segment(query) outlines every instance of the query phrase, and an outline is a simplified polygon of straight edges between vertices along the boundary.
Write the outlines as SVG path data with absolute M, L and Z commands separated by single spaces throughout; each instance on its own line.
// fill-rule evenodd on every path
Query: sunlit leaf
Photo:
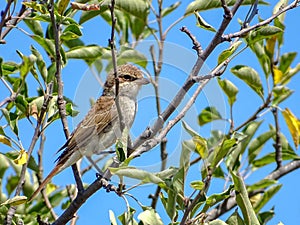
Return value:
M 25 164 L 28 160 L 28 156 L 27 152 L 23 149 L 21 149 L 19 153 L 19 155 L 14 161 L 17 165 L 21 165 Z
M 190 183 L 190 187 L 196 190 L 202 190 L 203 189 L 205 185 L 203 181 L 197 180 L 198 181 L 193 181 Z
M 132 167 L 126 167 L 124 168 L 121 167 L 117 168 L 109 168 L 110 172 L 113 174 L 120 176 L 124 176 L 139 180 L 143 183 L 150 183 L 159 184 L 163 183 L 163 180 L 157 176 L 152 173 L 142 170 Z
M 2 135 L 0 135 L 0 143 L 10 146 L 11 146 L 11 142 L 6 136 Z
M 182 2 L 178 1 L 169 6 L 164 8 L 163 9 L 161 12 L 162 17 L 165 17 L 166 16 L 178 8 L 178 5 L 179 7 L 181 3 Z
M 222 7 L 221 1 L 217 0 L 204 1 L 198 0 L 196 0 L 192 2 L 187 6 L 184 16 L 195 12 L 196 11 L 203 11 Z M 234 0 L 226 0 L 227 7 L 228 6 L 232 6 L 237 2 Z M 244 0 L 242 3 L 242 5 L 252 5 L 254 1 L 250 0 Z M 260 0 L 258 2 L 258 3 L 264 5 L 268 5 L 268 3 L 264 1 Z
M 202 126 L 206 124 L 215 120 L 220 120 L 222 119 L 221 115 L 215 107 L 206 107 L 206 108 L 202 110 L 198 117 L 198 122 L 200 126 Z
M 162 220 L 157 212 L 153 209 L 150 209 L 146 210 L 142 212 L 138 215 L 138 219 L 144 224 L 146 225 L 147 224 L 163 225 L 164 223 L 163 224 Z
M 236 100 L 236 96 L 239 90 L 238 89 L 230 80 L 224 79 L 223 80 L 219 79 L 218 78 L 218 83 L 228 98 L 228 99 L 229 104 L 231 107 Z
M 63 31 L 60 37 L 62 41 L 63 40 L 66 41 L 66 40 L 70 40 L 77 39 L 82 36 L 82 33 L 79 26 L 75 24 L 70 24 L 72 25 L 68 25 Z
M 260 135 L 256 138 L 251 141 L 248 148 L 248 160 L 250 165 L 252 162 L 260 152 L 262 148 L 268 140 L 274 136 L 275 135 L 275 131 L 271 130 Z
M 259 212 L 270 200 L 281 188 L 282 186 L 282 184 L 278 184 L 271 187 L 264 191 L 264 192 L 259 200 L 254 204 L 254 208 L 256 212 Z
M 113 225 L 117 225 L 116 217 L 115 216 L 114 212 L 111 210 L 109 210 L 109 216 L 110 224 Z
M 260 27 L 255 30 L 251 31 L 247 37 L 247 43 L 250 45 L 256 42 L 264 39 L 269 38 L 273 36 L 283 32 L 283 30 L 275 26 L 271 26 L 270 25 L 266 26 Z
M 283 75 L 282 71 L 278 69 L 278 68 L 274 66 L 273 69 L 274 79 L 274 83 L 275 85 L 279 84 L 283 77 Z
M 218 57 L 218 64 L 220 64 L 230 57 L 238 48 L 241 45 L 242 41 L 239 41 L 235 42 L 227 49 L 221 52 L 221 53 Z
M 58 13 L 61 15 L 63 14 L 69 4 L 70 0 L 59 0 L 57 6 L 58 4 L 57 9 Z
M 267 165 L 274 163 L 276 158 L 275 157 L 275 152 L 272 152 L 258 159 L 254 160 L 252 164 L 254 168 L 254 169 L 266 166 Z M 295 152 L 289 149 L 283 149 L 282 152 L 282 160 L 299 160 L 300 158 Z
M 229 198 L 233 189 L 233 185 L 230 185 L 228 189 L 221 193 L 218 193 L 210 195 L 206 200 L 206 204 L 209 206 L 212 206 L 223 200 L 228 198 L 228 196 Z
M 273 98 L 272 103 L 273 105 L 277 105 L 283 101 L 290 96 L 293 92 L 293 91 L 289 89 L 289 88 L 284 85 L 280 85 L 282 86 L 277 86 L 273 88 L 272 93 L 273 91 Z
M 277 183 L 279 181 L 268 179 L 263 179 L 254 184 L 247 187 L 247 191 L 250 192 L 254 191 L 258 189 L 263 189 L 268 187 Z
M 237 210 L 233 212 L 226 221 L 227 224 L 230 225 L 245 225 L 245 224 L 243 220 L 239 214 Z
M 91 60 L 91 59 L 95 59 L 99 57 L 101 57 L 102 53 L 102 49 L 100 46 L 92 45 L 90 46 L 81 46 L 73 48 L 66 52 L 66 54 L 67 58 L 82 59 Z
M 300 120 L 287 108 L 281 112 L 284 118 L 290 132 L 292 136 L 295 147 L 298 148 L 298 147 L 300 140 Z
M 288 52 L 290 53 L 286 53 L 282 55 L 281 56 L 279 62 L 280 62 L 279 65 L 278 69 L 284 74 L 287 72 L 297 55 L 297 52 Z
M 271 62 L 270 58 L 267 53 L 265 49 L 264 42 L 265 41 L 261 40 L 254 43 L 249 46 L 254 53 L 255 53 L 258 60 L 263 70 L 266 77 L 268 78 L 269 75 L 271 71 Z
M 235 75 L 242 80 L 252 89 L 263 99 L 264 95 L 262 84 L 259 74 L 252 68 L 247 66 L 242 65 L 238 65 L 232 68 L 231 67 L 231 72 Z
M 1 206 L 5 205 L 16 206 L 22 204 L 26 202 L 27 198 L 26 196 L 16 196 L 12 198 L 5 201 L 6 202 L 1 203 Z
M 207 30 L 211 31 L 216 32 L 215 28 L 208 23 L 201 17 L 199 13 L 196 12 L 195 15 L 197 20 L 197 24 L 196 24 L 197 26 L 206 30 Z
M 23 20 L 25 23 L 30 29 L 34 34 L 42 37 L 43 35 L 43 29 L 41 25 L 40 21 L 32 19 L 33 18 L 27 17 L 29 18 L 24 18 Z
M 245 184 L 243 178 L 239 175 L 231 171 L 231 175 L 233 180 L 234 186 L 234 188 L 236 192 L 236 199 L 237 203 L 241 210 L 246 224 L 252 224 L 259 225 L 260 224 L 258 220 L 255 212 L 251 204 Z
M 206 159 L 208 155 L 208 150 L 207 143 L 206 139 L 200 136 L 193 136 L 193 141 L 195 145 L 195 151 L 200 155 L 202 159 Z

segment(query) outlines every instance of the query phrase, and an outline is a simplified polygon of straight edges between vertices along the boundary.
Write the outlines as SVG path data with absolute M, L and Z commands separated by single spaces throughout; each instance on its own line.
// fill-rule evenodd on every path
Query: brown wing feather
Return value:
M 77 127 L 73 133 L 72 133 L 65 150 L 58 158 L 58 162 L 66 161 L 72 153 L 74 151 L 78 150 L 78 146 L 80 148 L 84 147 L 93 139 L 95 135 L 97 135 L 101 132 L 109 125 L 109 121 L 114 121 L 118 116 L 116 109 L 113 107 L 114 103 L 114 97 L 108 96 L 101 96 L 96 102 L 90 110 L 83 120 Z
M 58 157 L 56 166 L 55 167 L 44 180 L 33 194 L 28 201 L 31 201 L 44 187 L 55 175 L 63 170 L 71 164 L 77 163 L 73 162 L 66 163 L 72 154 L 77 150 L 79 146 L 82 147 L 86 146 L 94 136 L 105 129 L 110 123 L 107 121 L 113 121 L 118 118 L 117 110 L 113 107 L 114 101 L 114 97 L 106 96 L 101 96 L 90 110 L 81 123 L 77 127 L 73 133 L 72 132 L 70 139 L 66 143 L 59 151 L 65 149 L 59 157 Z M 95 129 L 98 133 L 94 134 Z

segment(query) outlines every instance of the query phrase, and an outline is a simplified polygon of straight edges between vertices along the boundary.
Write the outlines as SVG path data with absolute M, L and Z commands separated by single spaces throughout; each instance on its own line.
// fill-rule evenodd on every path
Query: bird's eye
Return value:
M 134 77 L 133 77 L 129 75 L 126 74 L 122 76 L 123 78 L 124 79 L 128 81 L 132 81 L 135 80 Z

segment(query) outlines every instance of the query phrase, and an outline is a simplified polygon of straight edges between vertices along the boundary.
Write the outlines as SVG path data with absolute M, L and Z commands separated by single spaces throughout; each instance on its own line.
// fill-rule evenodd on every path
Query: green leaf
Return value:
M 252 165 L 254 166 L 252 167 L 258 168 L 271 164 L 275 162 L 275 154 L 276 153 L 272 152 L 258 159 L 253 161 Z M 291 150 L 287 149 L 283 149 L 282 152 L 282 160 L 299 160 L 300 158 L 296 153 Z
M 39 71 L 44 81 L 46 81 L 47 73 L 47 68 L 42 56 L 39 51 L 35 48 L 33 47 L 35 46 L 31 46 L 30 48 L 32 53 L 36 58 L 36 63 Z
M 133 217 L 136 211 L 136 210 L 130 207 L 129 206 L 129 210 L 123 213 L 122 215 L 118 216 L 118 218 L 122 224 L 123 225 L 138 225 L 138 224 Z
M 236 145 L 237 141 L 235 138 L 230 138 L 232 139 L 224 139 L 221 145 L 222 146 L 217 147 L 214 152 L 214 158 L 212 162 L 211 163 L 211 167 L 214 168 L 218 165 L 221 160 L 232 150 L 232 146 L 233 147 Z
M 227 224 L 230 225 L 245 225 L 244 221 L 243 220 L 239 214 L 237 210 L 235 211 L 234 211 L 226 221 Z
M 274 136 L 276 132 L 273 129 L 262 134 L 256 138 L 251 141 L 249 145 L 248 156 L 248 160 L 250 165 L 257 156 L 260 152 L 262 148 L 268 140 Z
M 236 147 L 231 153 L 226 160 L 226 163 L 227 167 L 233 169 L 231 170 L 235 170 L 239 168 L 240 164 L 240 156 L 245 152 L 246 148 L 256 132 L 259 127 L 262 123 L 262 121 L 255 121 L 248 124 L 248 125 L 244 127 L 241 134 L 241 138 L 238 143 Z
M 43 37 L 44 33 L 43 35 L 43 29 L 41 25 L 40 21 L 38 21 L 28 17 L 28 18 L 23 19 L 23 20 L 25 23 L 34 34 L 39 36 Z
M 281 82 L 284 85 L 286 85 L 294 75 L 296 75 L 300 70 L 300 63 L 299 63 L 295 66 L 297 67 L 291 68 L 290 67 L 286 73 L 285 73 L 283 78 Z
M 26 196 L 16 196 L 12 198 L 5 201 L 6 202 L 1 203 L 0 207 L 1 206 L 5 205 L 16 206 L 22 204 L 26 202 L 27 198 Z
M 2 154 L 0 154 L 0 179 L 4 180 L 3 179 L 3 175 L 4 177 L 5 172 L 10 166 L 9 162 L 6 157 Z M 0 139 L 1 141 L 1 137 L 0 135 Z
M 204 182 L 203 182 L 199 180 L 195 181 L 193 181 L 190 183 L 190 187 L 196 190 L 203 190 L 204 186 L 205 186 Z
M 272 103 L 273 105 L 277 105 L 289 97 L 294 91 L 290 90 L 289 88 L 284 85 L 280 86 L 277 86 L 273 88 L 272 93 L 273 91 L 273 96 Z
M 259 212 L 269 201 L 281 188 L 282 186 L 282 184 L 279 184 L 271 187 L 263 193 L 262 197 L 255 203 L 254 207 L 256 212 Z
M 70 40 L 77 39 L 82 36 L 82 33 L 79 26 L 80 25 L 72 24 L 70 25 L 69 25 L 65 28 L 60 37 L 62 41 L 63 40 L 66 41 Z
M 227 49 L 223 51 L 222 52 L 218 57 L 218 64 L 220 64 L 230 57 L 230 56 L 234 54 L 240 45 L 241 45 L 242 41 L 239 41 L 235 42 Z
M 184 15 L 188 15 L 195 12 L 196 11 L 203 11 L 222 7 L 221 1 L 217 0 L 204 1 L 200 0 L 196 0 L 192 2 L 191 2 L 187 7 Z M 232 6 L 237 2 L 234 0 L 226 0 L 227 7 L 228 6 Z M 244 0 L 242 4 L 243 5 L 251 5 L 253 4 L 253 0 Z M 260 0 L 258 2 L 258 3 L 264 5 L 268 5 L 268 3 L 264 1 Z
M 263 99 L 264 95 L 264 93 L 261 80 L 258 73 L 252 68 L 247 66 L 242 65 L 238 65 L 232 68 L 231 67 L 231 72 L 236 76 L 242 80 L 252 89 Z
M 81 46 L 73 48 L 66 52 L 67 59 L 68 58 L 80 59 L 89 60 L 94 60 L 102 56 L 103 51 L 101 47 L 99 46 L 93 45 L 89 45 L 91 46 Z
M 28 112 L 28 103 L 24 96 L 22 95 L 18 95 L 15 100 L 16 107 L 26 116 Z
M 19 65 L 17 63 L 13 62 L 2 62 L 2 74 L 3 76 L 11 74 L 14 74 L 18 72 L 19 70 Z
M 247 191 L 250 192 L 260 189 L 264 189 L 268 187 L 277 183 L 277 181 L 275 180 L 267 179 L 263 179 L 261 180 L 256 183 L 252 185 L 247 187 Z
M 141 213 L 138 215 L 138 219 L 145 225 L 148 224 L 163 225 L 163 223 L 159 215 L 155 211 L 155 210 L 151 208 L 151 209 L 146 210 Z
M 60 15 L 64 15 L 63 14 L 69 4 L 70 0 L 59 0 L 58 4 L 57 5 L 57 10 Z
M 182 125 L 185 130 L 193 137 L 195 136 L 199 136 L 199 134 L 190 127 L 186 122 L 182 120 Z
M 121 167 L 117 168 L 109 168 L 110 172 L 113 174 L 120 176 L 124 176 L 139 180 L 143 183 L 149 183 L 160 184 L 164 183 L 163 180 L 154 174 L 143 170 L 137 169 L 133 167 Z
M 36 58 L 33 54 L 28 57 L 27 57 L 23 55 L 19 52 L 18 52 L 19 54 L 22 58 L 22 63 L 20 67 L 20 77 L 24 79 L 27 75 L 31 69 L 36 60 Z
M 217 110 L 215 107 L 206 107 L 206 108 L 202 110 L 198 117 L 198 122 L 200 126 L 202 126 L 206 124 L 215 120 L 220 120 L 222 119 L 221 115 Z
M 76 116 L 79 114 L 79 111 L 73 109 L 73 104 L 70 102 L 66 104 L 66 110 L 67 116 L 75 117 Z
M 162 8 L 161 15 L 163 17 L 165 17 L 166 16 L 175 10 L 180 6 L 181 2 L 179 1 L 176 2 L 169 6 L 164 8 L 163 10 Z
M 54 59 L 55 57 L 55 49 L 54 40 L 49 39 L 36 35 L 31 35 L 32 39 L 36 41 L 47 53 L 48 54 Z
M 264 225 L 268 224 L 266 223 L 271 220 L 275 215 L 274 211 L 272 208 L 271 210 L 264 212 L 258 214 L 258 219 L 260 220 L 260 224 Z
M 286 53 L 282 55 L 281 56 L 279 61 L 280 63 L 278 68 L 284 75 L 287 72 L 295 58 L 296 58 L 297 54 L 297 52 L 288 52 L 290 53 Z
M 221 193 L 213 194 L 206 199 L 206 205 L 210 207 L 217 204 L 217 203 L 226 199 L 230 197 L 231 196 L 232 188 L 233 190 L 233 185 L 230 185 L 228 189 Z
M 283 30 L 275 26 L 273 26 L 267 25 L 269 26 L 265 26 L 257 28 L 257 29 L 250 32 L 246 39 L 248 44 L 251 45 L 256 42 L 264 39 L 269 38 L 273 36 L 283 32 Z
M 199 13 L 196 12 L 195 15 L 197 20 L 197 24 L 196 24 L 197 26 L 206 30 L 213 31 L 211 32 L 216 32 L 215 28 L 209 24 L 201 17 Z
M 223 80 L 219 79 L 218 78 L 218 83 L 226 95 L 228 99 L 229 104 L 231 107 L 236 100 L 236 96 L 238 92 L 238 88 L 230 81 L 226 79 Z
M 219 219 L 215 219 L 215 220 L 209 222 L 208 225 L 229 225 L 227 223 Z
M 236 199 L 237 203 L 241 210 L 246 224 L 251 225 L 260 225 L 260 224 L 256 216 L 256 214 L 251 204 L 250 199 L 249 199 L 247 190 L 242 177 L 239 175 L 231 171 L 231 173 L 230 171 L 233 180 L 235 192 L 236 192 Z

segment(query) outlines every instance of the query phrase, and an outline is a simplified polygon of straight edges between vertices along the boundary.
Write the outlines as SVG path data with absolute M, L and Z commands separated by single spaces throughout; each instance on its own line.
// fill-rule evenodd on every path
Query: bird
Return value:
M 74 164 L 84 156 L 89 157 L 95 154 L 99 154 L 114 144 L 117 139 L 121 137 L 120 119 L 119 118 L 116 100 L 116 82 L 114 71 L 109 71 L 106 81 L 104 85 L 102 94 L 91 108 L 83 120 L 79 123 L 66 142 L 57 152 L 57 153 L 62 151 L 61 155 L 57 158 L 55 167 L 41 183 L 29 199 L 28 202 L 34 199 L 50 180 L 61 171 Z M 125 125 L 128 129 L 132 126 L 137 110 L 137 96 L 142 86 L 148 84 L 149 80 L 143 77 L 142 71 L 132 64 L 125 64 L 117 67 L 117 76 L 119 81 L 118 96 L 118 102 L 122 119 Z

